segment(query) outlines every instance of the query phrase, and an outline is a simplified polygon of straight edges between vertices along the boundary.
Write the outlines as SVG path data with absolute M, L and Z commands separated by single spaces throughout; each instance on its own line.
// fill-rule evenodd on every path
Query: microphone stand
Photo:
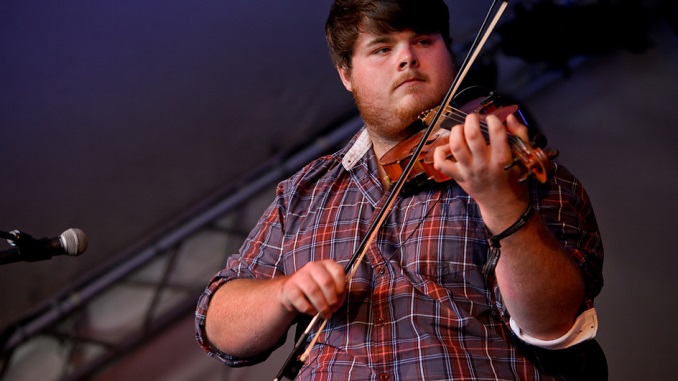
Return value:
M 0 231 L 0 238 L 2 238 L 6 239 L 12 243 L 12 241 L 16 240 L 17 238 L 16 236 L 11 233 Z
M 38 240 L 29 235 L 18 230 L 14 230 L 10 232 L 6 232 L 0 231 L 0 238 L 6 239 L 10 245 L 16 248 L 3 251 L 0 251 L 0 265 L 8 264 L 21 261 L 32 262 L 51 259 L 53 256 L 46 251 L 40 254 L 35 254 L 35 251 L 30 250 L 37 244 Z

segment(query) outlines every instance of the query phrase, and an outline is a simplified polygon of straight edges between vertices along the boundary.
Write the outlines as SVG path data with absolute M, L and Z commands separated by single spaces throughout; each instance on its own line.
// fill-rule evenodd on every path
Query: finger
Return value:
M 521 123 L 515 115 L 511 114 L 507 117 L 506 125 L 508 132 L 521 138 L 525 142 L 529 142 L 528 130 L 527 126 Z
M 314 287 L 313 287 L 306 291 L 306 295 L 314 310 L 318 313 L 324 318 L 329 318 L 333 312 L 331 306 L 326 297 L 326 295 L 322 287 L 319 287 L 317 283 L 315 283 Z
M 456 178 L 457 174 L 456 171 L 456 167 L 454 157 L 452 156 L 449 144 L 443 144 L 443 145 L 436 147 L 434 151 L 433 162 L 435 169 L 445 175 L 452 178 Z
M 464 126 L 464 136 L 470 152 L 473 157 L 482 157 L 486 156 L 488 142 L 487 141 L 481 130 L 480 123 L 480 116 L 475 113 L 467 115 Z
M 449 153 L 454 157 L 456 161 L 460 163 L 465 164 L 469 163 L 472 159 L 470 150 L 467 144 L 464 129 L 465 131 L 465 125 L 459 124 L 452 127 L 449 133 Z
M 341 305 L 343 301 L 346 284 L 346 277 L 343 267 L 333 261 L 328 261 L 319 262 L 320 267 L 317 271 L 313 273 L 314 281 L 318 285 L 323 297 L 324 301 L 328 308 L 330 313 L 336 311 Z M 321 310 L 325 315 L 328 311 Z
M 333 261 L 329 260 L 326 263 L 326 267 L 334 282 L 334 284 L 337 295 L 342 296 L 346 292 L 347 284 L 347 280 L 345 271 L 344 267 Z
M 286 280 L 283 285 L 282 300 L 284 307 L 290 311 L 295 311 L 306 314 L 315 315 L 317 311 L 305 293 L 304 286 L 304 282 L 300 278 L 304 275 L 300 273 L 296 273 Z
M 310 262 L 298 271 L 291 275 L 283 284 L 284 303 L 289 306 L 288 309 L 296 310 L 302 313 L 313 314 L 320 313 L 325 316 L 330 314 L 331 310 L 324 293 L 322 284 L 324 281 L 317 281 L 321 279 L 328 277 L 321 274 L 327 274 L 325 269 L 317 262 Z
M 308 313 L 319 313 L 325 318 L 330 317 L 333 312 L 340 308 L 345 297 L 346 283 L 346 277 L 343 267 L 335 262 L 330 260 L 310 262 L 292 276 L 294 278 L 290 286 L 289 294 L 294 296 L 293 302 L 295 307 L 301 312 Z
M 490 141 L 491 154 L 494 162 L 502 168 L 511 161 L 511 151 L 508 142 L 507 132 L 506 128 L 499 118 L 493 115 L 488 115 L 486 119 Z
M 298 285 L 303 297 L 301 298 L 295 299 L 295 306 L 306 309 L 300 311 L 313 314 L 318 313 L 324 318 L 326 318 L 330 316 L 332 312 L 326 293 L 327 283 L 323 280 L 324 278 L 316 273 L 309 273 L 307 278 L 303 279 Z M 311 304 L 309 309 L 307 303 Z

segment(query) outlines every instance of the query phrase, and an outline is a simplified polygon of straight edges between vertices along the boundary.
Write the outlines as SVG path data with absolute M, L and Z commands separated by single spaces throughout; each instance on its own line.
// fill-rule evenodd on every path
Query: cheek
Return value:
M 442 87 L 450 87 L 453 81 L 455 73 L 453 69 L 453 64 L 450 58 L 438 57 L 437 59 L 433 60 L 432 71 L 434 73 L 435 77 Z
M 352 83 L 354 91 L 359 91 L 364 97 L 368 97 L 373 99 L 377 98 L 381 98 L 381 95 L 386 87 L 386 81 L 377 76 L 376 74 L 372 75 L 368 74 L 359 78 Z
M 363 65 L 358 71 L 354 71 L 354 80 L 364 86 L 361 87 L 368 87 L 372 89 L 376 89 L 387 86 L 388 81 L 387 64 L 381 64 L 377 65 L 372 63 Z
M 453 81 L 454 75 L 452 72 L 447 72 L 447 73 L 439 76 L 434 80 L 435 84 L 434 90 L 435 96 L 434 98 L 439 102 L 442 101 L 445 95 L 449 89 Z M 457 92 L 461 90 L 460 88 Z

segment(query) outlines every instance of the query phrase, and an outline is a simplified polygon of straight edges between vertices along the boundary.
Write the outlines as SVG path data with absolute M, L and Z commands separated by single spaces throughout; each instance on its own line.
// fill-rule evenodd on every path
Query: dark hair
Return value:
M 326 37 L 331 57 L 335 65 L 345 68 L 350 69 L 354 46 L 361 28 L 368 32 L 380 34 L 409 29 L 421 34 L 440 33 L 449 49 L 451 44 L 451 38 L 449 34 L 449 14 L 447 6 L 443 0 L 384 0 L 380 1 L 358 0 L 335 0 L 332 6 L 327 20 L 325 29 Z

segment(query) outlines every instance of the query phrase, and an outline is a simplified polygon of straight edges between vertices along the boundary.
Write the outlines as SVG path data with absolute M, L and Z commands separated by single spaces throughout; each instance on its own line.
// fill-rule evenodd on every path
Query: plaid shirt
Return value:
M 328 322 L 300 375 L 298 380 L 537 380 L 550 378 L 541 374 L 511 343 L 508 317 L 495 279 L 486 280 L 482 272 L 489 250 L 486 232 L 477 205 L 458 185 L 449 183 L 436 185 L 410 196 L 399 196 L 351 282 L 346 303 Z M 278 186 L 277 196 L 237 254 L 230 257 L 225 268 L 214 277 L 199 301 L 196 316 L 197 340 L 207 352 L 230 365 L 247 365 L 265 359 L 268 352 L 256 358 L 237 358 L 221 352 L 209 344 L 204 329 L 204 319 L 211 295 L 221 284 L 235 278 L 269 278 L 294 272 L 310 261 L 331 259 L 345 265 L 366 233 L 370 219 L 383 192 L 369 138 L 363 129 L 346 148 L 334 155 L 318 159 Z M 587 195 L 578 181 L 562 165 L 558 167 L 549 183 L 532 185 L 532 196 L 538 211 L 555 235 L 582 269 L 586 279 L 588 303 L 602 288 L 602 246 L 597 226 Z

